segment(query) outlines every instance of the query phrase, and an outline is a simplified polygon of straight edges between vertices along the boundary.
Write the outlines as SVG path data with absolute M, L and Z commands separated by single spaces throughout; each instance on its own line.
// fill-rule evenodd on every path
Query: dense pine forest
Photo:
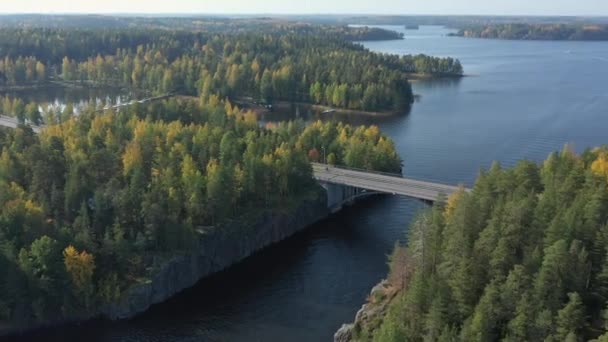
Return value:
M 359 340 L 393 341 L 584 341 L 600 337 L 597 341 L 608 341 L 606 311 L 608 295 L 608 149 L 600 148 L 576 155 L 567 148 L 560 153 L 551 154 L 541 166 L 524 160 L 512 168 L 504 169 L 496 163 L 490 170 L 481 172 L 471 193 L 462 191 L 422 213 L 409 228 L 407 247 L 397 247 L 391 259 L 391 282 L 402 290 L 390 305 L 384 321 L 374 333 L 359 330 Z
M 211 95 L 234 98 L 249 98 L 268 103 L 279 101 L 299 101 L 342 108 L 370 111 L 403 110 L 412 103 L 413 97 L 408 78 L 409 74 L 430 74 L 440 76 L 461 76 L 463 71 L 459 61 L 451 58 L 436 58 L 422 55 L 414 56 L 399 56 L 373 53 L 348 40 L 375 34 L 378 29 L 335 27 L 329 29 L 307 26 L 287 26 L 272 29 L 268 32 L 247 32 L 231 34 L 160 30 L 85 29 L 9 28 L 0 30 L 0 55 L 5 56 L 0 62 L 0 86 L 15 86 L 39 83 L 50 80 L 92 84 L 119 85 L 148 91 L 155 94 L 172 93 L 207 98 Z
M 273 33 L 279 33 L 283 34 L 297 32 L 304 34 L 311 33 L 331 33 L 342 34 L 347 40 L 384 40 L 403 39 L 403 34 L 394 31 L 364 26 L 355 27 L 348 25 L 355 22 L 344 22 L 319 20 L 319 16 L 307 16 L 303 17 L 281 16 L 262 17 L 258 16 L 229 17 L 200 15 L 190 17 L 164 16 L 136 17 L 101 15 L 45 15 L 41 14 L 7 15 L 0 14 L 0 28 L 91 29 L 147 29 L 180 30 L 211 33 L 233 34 L 246 32 Z
M 0 279 L 0 319 L 16 323 L 39 322 L 85 312 L 119 298 L 122 291 L 131 285 L 146 281 L 164 257 L 196 249 L 198 238 L 210 229 L 220 229 L 229 222 L 242 221 L 243 230 L 256 216 L 264 213 L 288 210 L 307 199 L 316 198 L 320 188 L 313 179 L 309 161 L 318 161 L 320 149 L 325 148 L 332 163 L 388 171 L 399 171 L 400 162 L 391 140 L 380 134 L 376 127 L 357 128 L 342 124 L 290 122 L 269 129 L 260 127 L 254 115 L 211 97 L 208 103 L 172 100 L 146 105 L 136 105 L 118 114 L 86 111 L 57 125 L 49 126 L 37 136 L 27 127 L 0 130 L 0 269 L 7 271 Z

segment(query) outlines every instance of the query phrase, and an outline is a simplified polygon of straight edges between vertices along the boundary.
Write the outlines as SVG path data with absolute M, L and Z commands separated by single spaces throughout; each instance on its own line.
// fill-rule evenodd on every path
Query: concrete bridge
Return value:
M 399 195 L 418 199 L 429 202 L 434 202 L 442 195 L 448 196 L 460 189 L 455 186 L 416 180 L 402 177 L 401 175 L 380 173 L 336 167 L 324 164 L 312 163 L 314 176 L 327 191 L 328 199 L 328 207 L 333 211 L 339 211 L 343 206 L 351 203 L 360 198 L 378 194 L 388 194 Z M 15 128 L 20 124 L 16 118 L 0 115 L 0 126 Z M 35 133 L 39 133 L 44 126 L 30 126 Z
M 377 194 L 386 194 L 399 195 L 418 199 L 429 202 L 434 202 L 442 195 L 448 196 L 460 189 L 456 186 L 414 180 L 397 175 L 370 172 L 336 167 L 324 164 L 312 163 L 315 179 L 327 190 L 328 198 L 328 206 L 333 211 L 338 211 L 345 205 L 352 203 L 359 198 Z M 470 189 L 465 189 L 465 191 L 470 191 Z

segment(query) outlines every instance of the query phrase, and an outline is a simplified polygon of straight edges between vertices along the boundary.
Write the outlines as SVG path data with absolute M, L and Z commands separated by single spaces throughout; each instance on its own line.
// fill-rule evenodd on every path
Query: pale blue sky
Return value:
M 331 14 L 340 13 L 356 14 L 360 13 L 379 14 L 491 14 L 514 15 L 608 15 L 608 0 L 296 0 L 149 0 L 0 0 L 0 13 L 136 13 L 237 13 L 241 14 L 262 13 L 276 14 L 299 13 Z

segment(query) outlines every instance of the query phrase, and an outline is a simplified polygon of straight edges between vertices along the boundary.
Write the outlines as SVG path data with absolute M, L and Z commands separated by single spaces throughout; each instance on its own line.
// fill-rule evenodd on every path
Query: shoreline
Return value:
M 138 89 L 134 89 L 120 85 L 116 85 L 108 83 L 104 83 L 84 81 L 85 82 L 75 81 L 50 80 L 46 81 L 20 85 L 4 86 L 0 86 L 0 94 L 5 93 L 31 91 L 59 88 L 72 89 L 118 89 L 122 91 L 128 91 L 130 90 L 139 93 L 145 94 L 145 91 Z
M 367 111 L 350 109 L 336 108 L 330 106 L 301 102 L 277 101 L 272 104 L 273 108 L 272 110 L 260 105 L 252 103 L 251 101 L 241 98 L 237 99 L 231 100 L 233 104 L 244 110 L 251 110 L 257 115 L 262 115 L 278 112 L 291 110 L 293 106 L 301 107 L 302 110 L 312 110 L 318 112 L 323 115 L 338 113 L 339 114 L 349 114 L 374 117 L 387 117 L 401 114 L 405 111 L 409 110 L 409 108 L 399 111 L 400 110 L 380 111 Z M 328 113 L 323 114 L 326 110 Z
M 219 229 L 202 232 L 197 249 L 181 254 L 177 254 L 166 260 L 148 280 L 139 284 L 134 284 L 124 291 L 118 301 L 102 305 L 92 312 L 76 314 L 70 317 L 54 321 L 34 323 L 18 326 L 9 323 L 0 325 L 0 336 L 16 338 L 50 329 L 80 324 L 96 320 L 118 321 L 133 318 L 147 311 L 151 306 L 164 302 L 209 276 L 229 268 L 270 246 L 280 242 L 324 219 L 331 215 L 327 205 L 327 196 L 325 191 L 319 190 L 312 199 L 306 199 L 286 213 L 264 212 L 255 222 L 248 224 L 233 222 Z
M 313 104 L 309 103 L 301 102 L 294 102 L 280 101 L 275 103 L 275 107 L 278 109 L 289 109 L 293 105 L 297 106 L 308 107 L 313 110 L 322 112 L 325 111 L 332 111 L 325 114 L 331 114 L 335 113 L 342 114 L 350 114 L 366 116 L 391 116 L 399 114 L 401 112 L 396 110 L 388 111 L 369 111 L 349 109 L 336 108 L 324 105 Z
M 52 81 L 45 81 L 43 82 L 38 82 L 27 84 L 16 85 L 6 86 L 0 86 L 0 93 L 12 92 L 16 92 L 32 90 L 37 90 L 47 88 L 54 87 L 58 86 Z
M 453 38 L 458 38 L 473 39 L 484 40 L 507 41 L 513 41 L 536 42 L 585 42 L 589 43 L 602 42 L 607 42 L 608 38 L 604 39 L 546 39 L 524 38 L 502 38 L 497 36 L 495 37 L 473 36 L 469 35 L 449 34 L 446 36 Z
M 466 77 L 470 77 L 473 75 L 463 74 L 459 75 L 453 74 L 438 74 L 418 73 L 408 73 L 407 75 L 408 79 L 411 83 L 412 81 L 431 80 L 454 79 L 456 80 L 461 79 Z
M 390 304 L 399 294 L 401 290 L 392 285 L 388 280 L 383 279 L 372 288 L 364 303 L 357 312 L 354 319 L 351 323 L 344 323 L 335 332 L 333 338 L 334 342 L 348 342 L 361 340 L 368 341 L 372 336 L 371 334 L 381 325 Z

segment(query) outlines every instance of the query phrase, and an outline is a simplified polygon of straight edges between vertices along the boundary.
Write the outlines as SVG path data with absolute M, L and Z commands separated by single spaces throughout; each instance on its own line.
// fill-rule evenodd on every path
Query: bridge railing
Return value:
M 371 170 L 359 168 L 351 167 L 343 165 L 334 165 L 322 163 L 311 163 L 316 165 L 333 167 L 348 170 L 355 171 L 368 173 L 381 175 L 394 177 L 403 178 L 403 174 L 399 173 L 394 173 L 378 171 Z
M 337 168 L 342 169 L 355 171 L 392 177 L 399 178 L 405 178 L 414 180 L 419 181 L 432 183 L 443 184 L 447 185 L 445 180 L 440 180 L 427 177 L 422 177 L 418 176 L 414 177 L 406 177 L 401 173 L 393 173 L 385 172 L 370 170 L 359 168 L 351 167 L 343 165 L 334 165 L 322 163 L 311 163 L 321 166 L 328 166 Z M 458 186 L 462 186 L 469 187 L 470 184 L 464 183 L 466 182 L 458 183 Z
M 103 112 L 109 110 L 119 109 L 131 106 L 137 104 L 143 104 L 159 100 L 167 99 L 175 96 L 175 93 L 171 92 L 160 95 L 141 99 L 134 99 L 125 103 L 110 105 L 107 104 L 104 106 L 95 110 L 95 112 Z

